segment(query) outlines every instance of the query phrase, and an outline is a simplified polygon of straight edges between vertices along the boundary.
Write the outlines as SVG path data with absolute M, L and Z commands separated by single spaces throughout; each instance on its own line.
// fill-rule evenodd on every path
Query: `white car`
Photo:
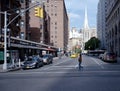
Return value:
M 111 52 L 105 52 L 103 56 L 103 60 L 105 61 L 112 62 L 117 62 L 117 55 L 116 57 L 115 53 Z

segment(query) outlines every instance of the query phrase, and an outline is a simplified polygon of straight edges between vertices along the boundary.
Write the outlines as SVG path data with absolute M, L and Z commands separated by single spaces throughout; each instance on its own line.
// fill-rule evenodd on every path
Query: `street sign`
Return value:
M 4 60 L 4 55 L 3 51 L 0 51 L 0 60 Z

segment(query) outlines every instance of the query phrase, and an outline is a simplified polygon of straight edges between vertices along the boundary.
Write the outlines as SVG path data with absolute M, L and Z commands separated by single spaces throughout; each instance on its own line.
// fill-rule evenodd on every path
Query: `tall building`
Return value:
M 107 39 L 106 43 L 106 47 L 108 51 L 112 51 L 116 53 L 117 56 L 120 56 L 120 0 L 106 0 L 106 41 Z
M 99 39 L 101 44 L 100 45 L 101 50 L 102 49 L 106 49 L 106 45 L 105 32 L 106 32 L 105 29 L 105 9 L 106 3 L 105 2 L 107 1 L 103 0 L 99 0 L 97 12 L 97 31 L 98 39 Z
M 67 49 L 68 41 L 68 17 L 66 9 L 64 0 L 47 0 L 47 2 L 45 4 L 45 8 L 47 13 L 49 14 L 50 18 L 50 43 L 51 43 L 55 46 L 59 48 L 67 50 L 65 49 Z

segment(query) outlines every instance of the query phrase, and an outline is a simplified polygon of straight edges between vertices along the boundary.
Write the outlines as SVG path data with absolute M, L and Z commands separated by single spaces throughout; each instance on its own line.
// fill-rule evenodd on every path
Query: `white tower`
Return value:
M 88 41 L 90 38 L 89 32 L 90 30 L 88 23 L 87 8 L 87 5 L 85 8 L 85 16 L 84 21 L 83 34 L 83 39 L 84 43 Z
M 84 26 L 82 32 L 83 30 L 83 47 L 82 48 L 84 52 L 85 42 L 87 42 L 90 38 L 90 31 L 89 33 L 90 29 L 88 23 L 88 19 L 87 10 L 87 6 L 85 6 L 85 13 L 84 22 Z
M 87 10 L 87 5 L 85 8 L 85 12 L 84 25 L 84 29 L 89 29 L 88 21 Z

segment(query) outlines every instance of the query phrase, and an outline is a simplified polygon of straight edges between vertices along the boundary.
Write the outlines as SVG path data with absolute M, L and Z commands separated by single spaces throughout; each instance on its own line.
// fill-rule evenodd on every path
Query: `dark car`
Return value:
M 42 58 L 38 57 L 30 57 L 23 63 L 22 68 L 24 69 L 37 68 L 38 68 L 44 65 L 43 62 Z
M 53 62 L 53 56 L 49 54 L 45 54 L 47 55 L 43 55 L 43 63 L 45 64 L 49 64 Z

